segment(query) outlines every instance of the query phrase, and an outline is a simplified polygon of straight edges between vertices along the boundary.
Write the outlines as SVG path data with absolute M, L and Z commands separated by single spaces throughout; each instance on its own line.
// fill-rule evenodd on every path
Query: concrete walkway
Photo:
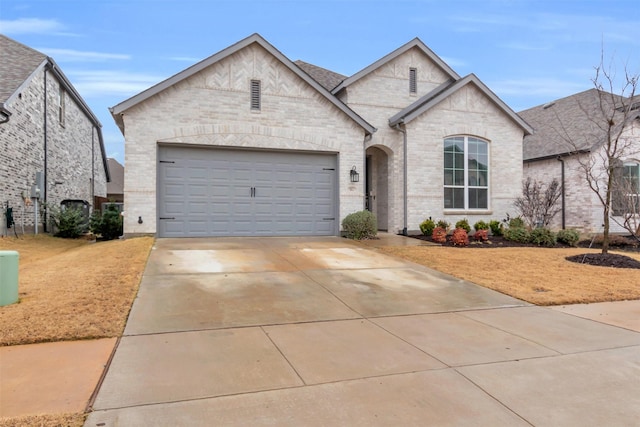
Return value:
M 129 321 L 85 426 L 265 425 L 294 426 L 452 425 L 527 426 L 637 425 L 640 412 L 640 333 L 552 309 L 536 307 L 486 289 L 380 253 L 360 244 L 337 238 L 240 238 L 232 239 L 159 239 L 150 257 Z

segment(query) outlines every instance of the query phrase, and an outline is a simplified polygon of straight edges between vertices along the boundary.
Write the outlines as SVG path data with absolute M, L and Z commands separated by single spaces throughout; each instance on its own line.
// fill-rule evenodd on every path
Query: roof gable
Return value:
M 454 80 L 458 80 L 461 77 L 430 49 L 417 37 L 409 42 L 380 59 L 372 64 L 346 79 L 332 90 L 332 94 L 336 94 L 345 88 L 349 86 L 405 53 L 411 49 L 416 48 L 420 50 L 450 78 Z
M 507 105 L 473 74 L 469 74 L 463 78 L 456 81 L 452 81 L 446 82 L 419 99 L 389 119 L 389 125 L 392 127 L 402 123 L 408 123 L 455 93 L 467 85 L 472 84 L 477 88 L 513 121 L 525 131 L 525 134 L 531 134 L 533 130 L 530 125 L 526 122 Z
M 604 142 L 606 138 L 606 126 L 602 126 L 604 119 L 602 109 L 613 114 L 613 109 L 627 101 L 623 97 L 593 88 L 585 91 L 522 111 L 518 113 L 534 127 L 534 133 L 525 138 L 523 146 L 524 160 L 542 159 L 577 152 L 589 152 Z M 621 119 L 624 113 L 619 113 Z
M 335 97 L 317 81 L 295 64 L 258 34 L 256 33 L 205 59 L 175 75 L 136 95 L 110 108 L 111 114 L 124 134 L 124 124 L 120 115 L 132 107 L 169 88 L 212 65 L 255 43 L 259 45 L 272 55 L 296 75 L 312 87 L 331 103 L 364 129 L 367 134 L 372 134 L 376 129 Z
M 38 51 L 0 34 L 0 110 L 7 117 L 11 115 L 11 111 L 7 109 L 8 104 L 29 84 L 34 76 L 43 69 L 53 74 L 60 84 L 67 92 L 87 118 L 97 130 L 98 141 L 100 146 L 102 160 L 107 182 L 111 181 L 102 132 L 102 126 L 98 119 L 53 59 Z

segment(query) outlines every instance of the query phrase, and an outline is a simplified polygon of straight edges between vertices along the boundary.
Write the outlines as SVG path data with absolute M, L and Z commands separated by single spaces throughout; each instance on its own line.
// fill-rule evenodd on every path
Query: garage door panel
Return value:
M 231 211 L 233 215 L 242 215 L 251 216 L 253 213 L 253 207 L 252 203 L 248 202 L 242 202 L 240 203 L 234 203 L 230 205 Z
M 334 217 L 336 212 L 335 155 L 288 152 L 261 152 L 255 151 L 161 146 L 159 154 L 160 163 L 158 171 L 159 190 L 158 203 L 159 221 L 158 232 L 161 237 L 206 236 L 334 235 L 337 229 L 335 220 L 324 221 Z
M 190 202 L 187 206 L 187 215 L 191 216 L 192 215 L 197 215 L 208 216 L 209 211 L 210 211 L 209 207 L 209 203 L 205 202 Z

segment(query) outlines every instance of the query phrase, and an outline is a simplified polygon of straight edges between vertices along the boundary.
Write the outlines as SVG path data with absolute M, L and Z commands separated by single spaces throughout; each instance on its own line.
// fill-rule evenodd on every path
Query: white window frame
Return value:
M 625 182 L 625 189 L 626 187 L 626 182 L 628 178 L 626 173 L 626 169 L 635 167 L 638 171 L 638 187 L 635 193 L 629 193 L 625 194 L 626 197 L 635 199 L 636 204 L 640 203 L 640 163 L 634 162 L 627 162 L 623 164 L 623 182 Z M 624 212 L 625 215 L 632 214 L 632 212 Z M 629 206 L 628 204 L 624 206 Z
M 490 187 L 491 189 L 490 172 L 491 154 L 489 141 L 472 135 L 453 135 L 443 139 L 443 147 L 442 151 L 443 155 L 443 207 L 445 212 L 458 211 L 486 212 L 490 210 L 491 206 Z M 445 142 L 450 139 L 463 138 L 464 140 L 463 152 L 464 158 L 464 185 L 446 185 L 444 180 L 445 162 Z M 485 144 L 487 153 L 487 181 L 486 186 L 472 185 L 469 184 L 469 139 L 473 139 Z M 459 208 L 455 207 L 448 207 L 444 206 L 444 191 L 448 188 L 458 189 L 462 188 L 464 192 L 464 207 Z M 486 207 L 478 208 L 469 208 L 469 189 L 482 189 L 486 190 L 487 196 L 487 203 Z
M 59 103 L 58 107 L 59 111 L 58 110 L 59 118 L 59 122 L 62 127 L 65 127 L 66 105 L 66 90 L 60 84 L 59 93 Z

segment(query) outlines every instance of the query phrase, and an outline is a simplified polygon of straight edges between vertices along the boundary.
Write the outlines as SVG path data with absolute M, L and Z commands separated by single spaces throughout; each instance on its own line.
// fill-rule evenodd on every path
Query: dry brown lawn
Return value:
M 23 427 L 27 426 L 42 427 L 83 427 L 87 415 L 82 413 L 75 413 L 73 414 L 60 414 L 38 415 L 19 417 L 6 418 L 0 419 L 0 427 Z
M 555 305 L 640 299 L 640 270 L 590 266 L 567 261 L 564 257 L 598 251 L 578 248 L 564 249 L 536 248 L 484 248 L 480 249 L 431 246 L 416 246 L 412 247 L 380 247 L 382 252 L 400 257 L 537 305 Z M 639 260 L 640 254 L 620 253 Z
M 19 303 L 0 307 L 0 345 L 12 345 L 54 341 L 117 337 L 121 335 L 141 278 L 153 241 L 150 237 L 100 242 L 54 238 L 48 235 L 0 238 L 0 250 L 15 250 L 19 252 Z

